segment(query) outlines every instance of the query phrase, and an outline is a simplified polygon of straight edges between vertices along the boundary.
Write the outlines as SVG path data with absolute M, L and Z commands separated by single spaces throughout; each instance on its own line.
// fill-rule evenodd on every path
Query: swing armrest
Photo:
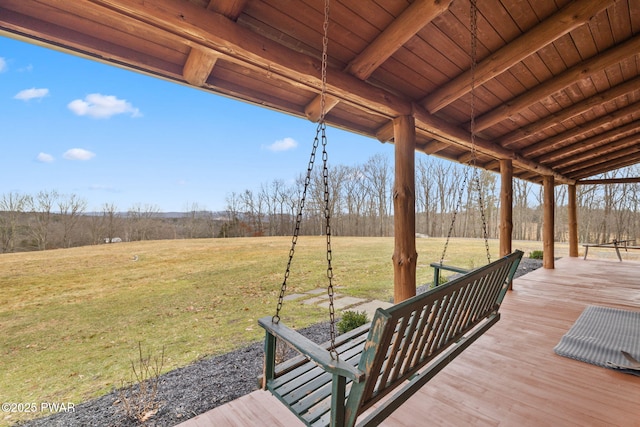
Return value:
M 272 322 L 272 317 L 265 317 L 258 320 L 259 325 L 263 328 L 270 334 L 286 342 L 302 354 L 312 360 L 327 372 L 350 379 L 357 383 L 362 382 L 365 378 L 365 373 L 350 364 L 339 359 L 333 360 L 328 350 L 320 346 L 302 335 L 296 331 L 280 323 L 276 324 Z

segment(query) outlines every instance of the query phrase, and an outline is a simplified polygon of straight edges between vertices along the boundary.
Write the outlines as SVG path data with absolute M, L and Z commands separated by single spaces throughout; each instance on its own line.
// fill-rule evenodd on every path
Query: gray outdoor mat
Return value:
M 640 316 L 639 312 L 590 305 L 586 307 L 569 331 L 564 335 L 554 349 L 557 354 L 563 356 L 599 366 L 618 370 L 640 376 Z

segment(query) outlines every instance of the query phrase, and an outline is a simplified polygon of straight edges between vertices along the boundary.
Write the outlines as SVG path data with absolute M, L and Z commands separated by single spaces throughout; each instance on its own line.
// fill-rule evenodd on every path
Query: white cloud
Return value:
M 32 99 L 36 99 L 46 97 L 49 93 L 49 89 L 43 88 L 33 88 L 27 89 L 21 91 L 13 97 L 15 99 L 27 101 Z
M 63 154 L 63 157 L 68 160 L 80 160 L 84 161 L 92 159 L 96 154 L 90 151 L 84 149 L 78 148 L 74 148 L 67 151 Z
M 7 70 L 8 68 L 7 62 L 4 57 L 0 57 L 0 72 L 3 72 Z
M 266 146 L 266 149 L 277 152 L 278 151 L 286 151 L 297 147 L 298 143 L 293 138 L 287 137 L 283 139 L 275 141 L 273 144 Z
M 77 99 L 69 103 L 68 107 L 71 111 L 80 116 L 88 116 L 94 118 L 109 118 L 112 116 L 120 114 L 129 114 L 133 117 L 139 117 L 142 115 L 139 110 L 126 100 L 116 98 L 115 96 L 98 94 L 88 94 L 84 100 Z
M 54 157 L 52 155 L 42 152 L 40 152 L 37 157 L 37 159 L 39 162 L 46 163 L 50 163 L 54 161 Z

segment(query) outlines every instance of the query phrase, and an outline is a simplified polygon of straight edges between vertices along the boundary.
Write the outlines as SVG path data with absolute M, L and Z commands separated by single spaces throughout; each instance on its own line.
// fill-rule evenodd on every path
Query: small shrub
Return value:
M 341 333 L 345 333 L 365 324 L 369 322 L 369 320 L 366 311 L 361 312 L 348 310 L 348 311 L 343 312 L 341 320 L 337 324 L 338 331 Z
M 144 358 L 140 342 L 138 348 L 138 359 L 131 362 L 132 372 L 132 380 L 128 383 L 122 382 L 123 386 L 118 393 L 118 404 L 122 406 L 122 409 L 126 417 L 132 420 L 144 423 L 156 414 L 161 406 L 158 396 L 158 388 L 160 381 L 160 376 L 164 362 L 164 347 L 159 358 L 157 356 L 152 362 L 150 354 Z
M 530 253 L 529 258 L 534 259 L 542 260 L 543 258 L 543 251 L 539 250 L 535 250 L 531 252 Z

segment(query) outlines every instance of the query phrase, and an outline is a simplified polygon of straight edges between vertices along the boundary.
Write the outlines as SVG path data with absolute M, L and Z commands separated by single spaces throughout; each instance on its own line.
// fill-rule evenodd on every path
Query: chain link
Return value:
M 325 0 L 323 31 L 321 71 L 321 112 L 307 169 L 302 195 L 299 206 L 291 247 L 289 253 L 289 258 L 281 287 L 275 314 L 272 318 L 273 323 L 278 323 L 287 287 L 287 280 L 289 276 L 299 234 L 307 192 L 310 185 L 312 172 L 318 146 L 322 144 L 322 152 L 323 170 L 322 174 L 324 195 L 324 211 L 326 242 L 326 253 L 327 267 L 326 274 L 328 281 L 327 291 L 329 299 L 330 337 L 330 346 L 329 351 L 332 359 L 337 360 L 338 355 L 335 345 L 336 331 L 332 259 L 331 234 L 331 227 L 330 220 L 331 216 L 329 182 L 327 143 L 325 118 L 326 112 L 327 62 L 329 15 L 329 0 Z
M 476 0 L 470 0 L 470 22 L 471 44 L 471 66 L 470 70 L 471 78 L 470 122 L 471 161 L 469 166 L 474 167 L 474 173 L 472 179 L 472 184 L 475 184 L 478 194 L 478 201 L 480 209 L 482 224 L 482 230 L 485 246 L 487 259 L 490 264 L 491 260 L 488 239 L 488 235 L 482 188 L 476 164 L 477 156 L 476 143 L 476 122 L 475 118 L 476 84 L 475 80 L 477 63 L 477 5 Z M 440 260 L 440 265 L 443 264 L 446 253 L 453 231 L 457 215 L 461 206 L 464 190 L 467 184 L 469 172 L 465 171 L 464 179 L 460 189 L 458 200 L 453 213 L 452 220 Z M 474 188 L 471 184 L 470 190 Z

